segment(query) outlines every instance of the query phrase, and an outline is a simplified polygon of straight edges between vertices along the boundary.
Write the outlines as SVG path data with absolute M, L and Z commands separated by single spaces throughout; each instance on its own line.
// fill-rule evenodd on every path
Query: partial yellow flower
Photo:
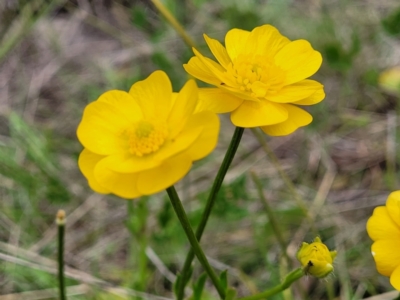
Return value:
M 325 96 L 323 85 L 314 80 L 306 79 L 315 73 L 319 68 L 322 62 L 321 54 L 313 49 L 309 42 L 305 40 L 298 40 L 292 41 L 281 35 L 277 29 L 269 24 L 254 28 L 251 32 L 239 29 L 231 29 L 225 36 L 225 47 L 216 40 L 204 35 L 208 46 L 218 62 L 205 57 L 197 50 L 193 49 L 195 54 L 184 67 L 187 72 L 196 78 L 217 87 L 200 89 L 200 106 L 208 108 L 217 113 L 231 112 L 231 120 L 234 125 L 247 128 L 260 126 L 265 133 L 275 136 L 288 135 L 300 127 L 308 125 L 312 120 L 312 116 L 297 105 L 313 105 L 323 100 Z
M 379 77 L 378 81 L 380 86 L 386 91 L 395 95 L 399 95 L 400 93 L 400 66 L 396 66 L 388 69 L 382 72 L 379 76 Z
M 400 290 L 400 190 L 391 193 L 388 198 L 385 206 L 380 206 L 375 208 L 373 214 L 369 219 L 366 226 L 368 234 L 374 242 L 371 247 L 371 251 L 376 264 L 377 269 L 379 273 L 390 278 L 390 282 L 396 290 Z
M 79 167 L 93 190 L 100 193 L 112 193 L 123 198 L 133 198 L 156 193 L 169 187 L 184 177 L 192 166 L 192 162 L 201 159 L 210 153 L 216 146 L 219 130 L 219 120 L 217 115 L 210 111 L 195 112 L 198 100 L 198 89 L 194 80 L 189 80 L 179 93 L 173 93 L 170 81 L 167 75 L 161 71 L 156 71 L 147 78 L 134 84 L 128 93 L 124 91 L 114 90 L 106 92 L 85 108 L 82 119 L 77 130 L 77 135 L 84 148 L 79 158 Z
M 321 278 L 325 277 L 331 273 L 334 269 L 333 265 L 333 261 L 337 254 L 336 250 L 330 252 L 326 245 L 322 243 L 320 238 L 316 237 L 311 245 L 303 241 L 301 248 L 297 251 L 297 258 L 300 262 L 305 272 L 316 277 Z

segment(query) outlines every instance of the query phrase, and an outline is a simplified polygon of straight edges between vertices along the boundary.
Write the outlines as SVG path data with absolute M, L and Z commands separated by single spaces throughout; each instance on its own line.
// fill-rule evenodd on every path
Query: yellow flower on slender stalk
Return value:
M 297 253 L 297 257 L 301 264 L 306 274 L 309 274 L 319 278 L 325 277 L 331 273 L 334 269 L 333 262 L 337 254 L 336 250 L 330 252 L 326 245 L 322 243 L 320 238 L 316 237 L 312 243 L 310 244 L 303 242 L 301 247 Z
M 200 52 L 193 48 L 194 55 L 184 67 L 187 72 L 196 78 L 217 87 L 200 89 L 200 101 L 202 107 L 206 107 L 217 113 L 231 112 L 231 120 L 234 125 L 245 128 L 260 127 L 265 133 L 275 136 L 287 135 L 293 132 L 298 128 L 309 124 L 312 120 L 312 116 L 297 105 L 313 105 L 323 100 L 325 96 L 322 84 L 314 80 L 307 79 L 318 70 L 322 62 L 321 54 L 313 49 L 309 42 L 305 40 L 298 40 L 292 41 L 281 35 L 277 29 L 269 24 L 254 28 L 251 32 L 239 29 L 231 29 L 225 36 L 225 47 L 216 40 L 204 35 L 208 46 L 218 62 L 203 56 Z
M 100 193 L 112 193 L 124 198 L 133 198 L 158 192 L 171 186 L 185 176 L 191 167 L 193 161 L 201 159 L 210 153 L 216 146 L 219 130 L 219 120 L 217 115 L 210 111 L 195 112 L 198 100 L 198 89 L 194 80 L 189 80 L 179 93 L 173 93 L 170 81 L 167 75 L 161 71 L 156 71 L 147 78 L 134 84 L 128 93 L 124 91 L 114 90 L 106 92 L 85 108 L 82 119 L 77 130 L 77 135 L 84 148 L 79 158 L 79 167 L 93 190 Z
M 380 206 L 375 208 L 372 215 L 369 219 L 366 226 L 368 234 L 374 242 L 371 247 L 371 251 L 376 264 L 377 269 L 379 273 L 390 278 L 390 282 L 395 289 L 400 290 L 400 190 L 391 193 L 388 198 L 385 206 Z

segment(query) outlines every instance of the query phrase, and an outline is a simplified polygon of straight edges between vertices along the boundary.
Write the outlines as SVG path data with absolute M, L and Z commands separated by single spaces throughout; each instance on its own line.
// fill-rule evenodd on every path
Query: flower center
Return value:
M 164 143 L 168 135 L 168 132 L 166 124 L 162 122 L 143 120 L 138 122 L 134 125 L 132 129 L 126 130 L 129 138 L 129 152 L 134 155 L 141 157 L 144 155 L 157 151 Z
M 285 75 L 284 71 L 275 65 L 274 61 L 267 56 L 255 55 L 256 56 L 239 55 L 234 62 L 229 65 L 226 72 L 229 77 L 235 82 L 240 90 L 250 92 L 253 97 L 263 97 L 268 93 L 277 93 L 283 86 Z

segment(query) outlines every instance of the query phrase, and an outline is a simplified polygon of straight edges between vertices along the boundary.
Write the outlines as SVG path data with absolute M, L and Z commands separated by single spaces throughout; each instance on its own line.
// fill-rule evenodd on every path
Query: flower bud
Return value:
M 64 210 L 58 210 L 57 214 L 56 215 L 56 224 L 60 226 L 66 225 L 65 224 L 66 214 Z
M 300 248 L 297 253 L 297 258 L 300 262 L 303 267 L 305 273 L 320 278 L 326 277 L 328 275 L 333 271 L 333 261 L 336 256 L 337 252 L 335 251 L 329 251 L 326 245 L 322 243 L 320 238 L 316 237 L 312 243 L 310 244 L 303 242 Z

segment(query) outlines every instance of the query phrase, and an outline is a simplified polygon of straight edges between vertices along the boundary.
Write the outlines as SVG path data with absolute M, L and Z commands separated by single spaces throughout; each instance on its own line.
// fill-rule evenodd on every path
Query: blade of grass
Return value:
M 67 0 L 53 0 L 48 4 L 44 1 L 30 1 L 26 3 L 21 12 L 19 20 L 15 20 L 13 25 L 9 29 L 4 36 L 0 43 L 0 64 L 5 58 L 12 50 L 32 29 L 35 23 L 41 18 L 49 13 L 56 5 L 60 5 Z

